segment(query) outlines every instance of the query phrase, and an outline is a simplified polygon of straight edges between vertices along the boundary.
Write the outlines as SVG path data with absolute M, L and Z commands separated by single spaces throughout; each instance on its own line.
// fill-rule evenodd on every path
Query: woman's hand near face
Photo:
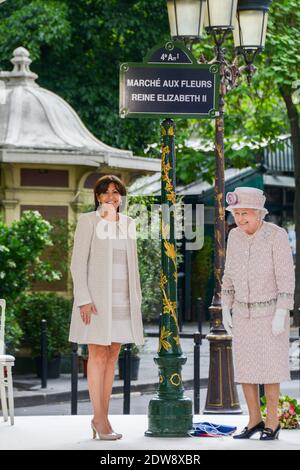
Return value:
M 116 216 L 116 209 L 113 203 L 102 203 L 101 206 L 100 213 L 101 217 L 105 218 L 109 218 L 111 217 L 115 218 Z
M 97 314 L 96 307 L 91 303 L 83 305 L 80 308 L 80 313 L 82 321 L 86 324 L 90 324 L 92 314 Z

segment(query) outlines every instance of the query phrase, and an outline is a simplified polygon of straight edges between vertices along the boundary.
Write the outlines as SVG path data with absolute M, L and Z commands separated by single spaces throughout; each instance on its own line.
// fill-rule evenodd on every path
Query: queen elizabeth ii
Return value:
M 261 433 L 260 440 L 269 440 L 278 438 L 280 428 L 277 413 L 281 382 L 290 380 L 289 365 L 289 310 L 293 310 L 293 300 L 295 284 L 293 260 L 287 234 L 284 229 L 263 220 L 268 212 L 264 205 L 266 199 L 261 190 L 247 187 L 239 187 L 226 195 L 227 209 L 232 213 L 237 227 L 230 231 L 227 246 L 225 267 L 222 283 L 222 301 L 223 323 L 226 330 L 233 338 L 233 352 L 235 381 L 241 383 L 249 411 L 249 423 L 241 433 L 233 437 L 240 439 L 247 439 L 257 432 Z M 267 403 L 267 412 L 266 423 L 262 420 L 259 397 L 259 384 L 264 384 Z

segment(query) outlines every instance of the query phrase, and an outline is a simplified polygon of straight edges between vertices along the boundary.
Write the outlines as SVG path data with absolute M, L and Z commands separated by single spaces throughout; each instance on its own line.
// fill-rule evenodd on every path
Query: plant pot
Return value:
M 47 378 L 52 379 L 58 378 L 60 376 L 61 366 L 61 357 L 54 357 L 56 358 L 48 359 L 47 364 Z M 40 379 L 41 377 L 41 357 L 37 357 L 36 360 L 37 375 Z
M 72 355 L 68 354 L 66 354 L 61 356 L 61 368 L 60 373 L 63 374 L 71 374 L 72 370 Z
M 131 374 L 131 380 L 138 380 L 138 374 L 140 361 L 140 357 L 136 356 L 131 356 L 131 368 L 130 366 Z M 118 361 L 119 371 L 119 379 L 122 380 L 124 379 L 124 357 L 122 356 L 123 357 L 119 357 Z
M 16 356 L 16 358 L 14 370 L 14 374 L 20 375 L 29 374 L 34 374 L 36 371 L 36 364 L 34 359 L 30 357 L 28 357 Z

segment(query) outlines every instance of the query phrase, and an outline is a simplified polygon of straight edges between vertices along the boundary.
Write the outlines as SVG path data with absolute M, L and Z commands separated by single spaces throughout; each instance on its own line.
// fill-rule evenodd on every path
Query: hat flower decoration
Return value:
M 238 199 L 237 194 L 236 192 L 228 192 L 226 196 L 226 202 L 230 205 L 234 205 L 238 203 Z

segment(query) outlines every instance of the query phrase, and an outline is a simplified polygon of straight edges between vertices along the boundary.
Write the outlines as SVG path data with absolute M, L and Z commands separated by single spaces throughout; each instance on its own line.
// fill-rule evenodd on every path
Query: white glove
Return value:
M 274 336 L 276 336 L 284 332 L 285 326 L 285 321 L 288 311 L 287 309 L 276 309 L 274 316 L 272 320 L 272 332 Z
M 222 309 L 222 319 L 223 325 L 227 333 L 232 336 L 232 317 L 230 312 L 230 308 L 227 306 L 223 306 Z

